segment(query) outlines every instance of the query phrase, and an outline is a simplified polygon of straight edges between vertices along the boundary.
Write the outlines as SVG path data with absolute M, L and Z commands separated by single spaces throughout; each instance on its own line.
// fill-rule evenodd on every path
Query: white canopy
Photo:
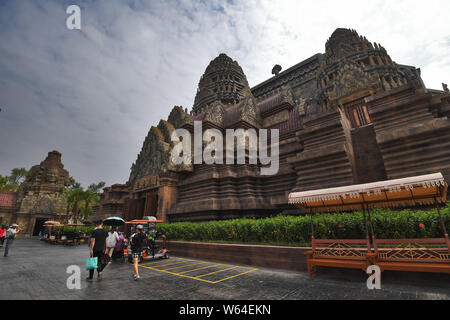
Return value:
M 442 203 L 446 201 L 447 185 L 441 173 L 437 173 L 427 175 L 363 184 L 294 193 L 289 194 L 289 203 L 312 209 L 314 211 L 322 211 L 345 210 L 361 209 L 364 204 L 370 207 L 395 207 L 419 204 L 433 204 L 436 202 Z

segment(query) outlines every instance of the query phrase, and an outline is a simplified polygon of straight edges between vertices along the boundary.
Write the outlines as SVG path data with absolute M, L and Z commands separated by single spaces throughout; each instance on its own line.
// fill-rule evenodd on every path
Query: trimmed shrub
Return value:
M 85 233 L 89 235 L 90 235 L 95 228 L 95 226 L 65 226 L 63 227 L 55 227 L 54 229 L 57 231 L 68 232 L 73 231 Z
M 279 243 L 297 245 L 311 243 L 311 220 L 309 216 L 289 216 L 279 215 L 271 218 L 253 219 L 247 218 L 197 223 L 185 222 L 158 224 L 157 228 L 159 232 L 164 232 L 170 240 L 245 243 Z M 372 222 L 376 237 L 380 239 L 387 238 L 438 238 L 443 237 L 443 232 L 438 214 L 436 209 L 428 211 L 407 209 L 399 211 L 388 209 L 376 209 L 371 211 Z M 358 239 L 365 238 L 366 228 L 364 221 L 364 216 L 362 212 L 318 214 L 313 215 L 314 236 L 319 239 Z M 450 202 L 441 212 L 448 232 L 450 230 Z

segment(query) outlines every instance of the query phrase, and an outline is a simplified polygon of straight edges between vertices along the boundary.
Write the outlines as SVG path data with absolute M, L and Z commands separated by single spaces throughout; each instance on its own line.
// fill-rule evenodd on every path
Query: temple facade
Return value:
M 67 203 L 65 199 L 62 195 L 62 189 L 69 185 L 69 172 L 65 170 L 61 160 L 61 154 L 57 151 L 51 151 L 45 159 L 38 165 L 33 166 L 28 173 L 25 180 L 20 186 L 16 192 L 0 191 L 0 220 L 1 224 L 10 225 L 14 223 L 18 224 L 21 230 L 21 235 L 37 235 L 42 227 L 43 223 L 48 220 L 62 221 L 66 219 L 67 211 Z
M 325 53 L 315 55 L 284 71 L 278 65 L 274 67 L 274 76 L 258 85 L 250 87 L 242 67 L 225 54 L 221 54 L 209 64 L 199 82 L 197 93 L 191 111 L 175 105 L 167 118 L 151 128 L 131 170 L 129 180 L 120 186 L 119 198 L 103 199 L 97 208 L 114 206 L 114 214 L 121 212 L 124 219 L 136 219 L 151 215 L 166 221 L 200 221 L 241 217 L 259 217 L 281 213 L 301 213 L 287 203 L 288 193 L 334 187 L 440 172 L 450 181 L 450 95 L 448 90 L 428 90 L 421 79 L 420 68 L 394 63 L 384 47 L 368 40 L 353 30 L 337 29 L 326 42 Z M 226 129 L 279 129 L 279 172 L 270 176 L 261 175 L 261 164 L 192 164 L 174 165 L 169 155 L 174 145 L 170 136 L 175 129 L 182 128 L 193 133 L 195 121 L 201 121 L 203 130 L 214 128 L 224 133 Z

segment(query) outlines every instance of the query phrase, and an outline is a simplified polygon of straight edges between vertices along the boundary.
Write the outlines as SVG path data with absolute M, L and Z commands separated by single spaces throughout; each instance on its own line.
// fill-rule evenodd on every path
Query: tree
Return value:
M 9 177 L 9 183 L 17 186 L 21 184 L 25 179 L 28 173 L 28 171 L 24 168 L 15 168 L 11 170 L 11 173 Z
M 96 193 L 100 193 L 100 192 L 102 189 L 106 184 L 104 181 L 102 181 L 97 184 L 94 183 L 89 185 L 88 188 L 88 190 L 93 192 Z
M 6 176 L 4 176 L 0 175 L 0 184 L 1 186 L 6 185 L 8 184 L 9 180 L 10 179 Z
M 79 213 L 79 204 L 83 199 L 84 201 L 84 191 L 81 187 L 76 189 L 68 190 L 67 202 L 72 206 L 72 216 L 75 224 L 78 222 Z
M 11 184 L 8 182 L 10 181 L 9 177 L 0 175 L 0 190 L 9 191 L 17 191 L 15 190 L 19 187 L 17 185 Z
M 80 218 L 87 218 L 90 214 L 90 208 L 91 204 L 94 204 L 99 201 L 100 197 L 99 192 L 105 185 L 106 183 L 102 181 L 102 182 L 96 184 L 94 183 L 90 185 L 86 190 L 83 189 L 80 183 L 76 181 L 73 177 L 69 177 L 69 186 L 59 191 L 65 200 L 67 204 L 66 215 L 69 216 L 71 210 L 72 212 L 73 223 L 77 223 Z
M 73 177 L 70 177 L 69 180 L 69 187 L 67 187 L 71 190 L 81 189 L 82 187 L 81 188 L 81 183 L 77 182 Z
M 83 213 L 84 218 L 87 218 L 89 215 L 89 206 L 91 203 L 95 203 L 98 202 L 100 197 L 99 194 L 88 189 L 89 190 L 84 191 L 84 196 L 83 198 L 85 207 L 84 210 L 84 215 Z

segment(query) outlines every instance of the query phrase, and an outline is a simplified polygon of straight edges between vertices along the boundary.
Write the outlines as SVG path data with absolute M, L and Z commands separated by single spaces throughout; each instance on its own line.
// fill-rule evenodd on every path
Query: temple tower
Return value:
M 224 104 L 235 104 L 244 98 L 244 92 L 248 85 L 247 79 L 240 65 L 225 54 L 222 53 L 216 58 L 210 62 L 199 82 L 197 93 L 195 97 L 193 108 L 194 115 L 199 113 L 205 110 L 205 107 L 216 101 L 220 101 Z
M 23 184 L 19 187 L 17 201 L 17 206 L 18 210 L 12 219 L 22 228 L 24 234 L 29 235 L 37 235 L 42 224 L 47 220 L 65 220 L 66 216 L 67 204 L 64 198 L 61 194 L 62 189 L 69 185 L 69 172 L 65 170 L 61 160 L 61 154 L 55 150 L 48 153 L 46 159 L 39 164 L 32 167 L 29 172 Z

